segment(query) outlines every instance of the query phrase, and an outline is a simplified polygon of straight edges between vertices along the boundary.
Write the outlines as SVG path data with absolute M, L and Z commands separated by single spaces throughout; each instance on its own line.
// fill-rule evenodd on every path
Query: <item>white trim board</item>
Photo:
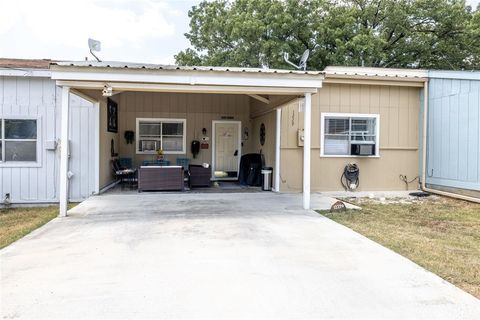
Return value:
M 77 68 L 56 66 L 52 66 L 52 79 L 57 80 L 66 80 L 89 81 L 112 82 L 149 83 L 175 84 L 202 85 L 250 86 L 273 87 L 308 88 L 321 88 L 324 75 L 296 74 L 252 73 L 201 72 L 197 71 L 189 71 L 167 70 L 160 71 L 156 70 L 135 70 L 127 69 L 119 71 L 120 70 L 103 69 L 85 70 L 85 68 Z

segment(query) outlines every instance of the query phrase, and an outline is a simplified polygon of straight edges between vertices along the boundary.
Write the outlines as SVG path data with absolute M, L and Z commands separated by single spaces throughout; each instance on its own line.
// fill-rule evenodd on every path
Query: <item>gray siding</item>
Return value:
M 39 138 L 40 157 L 36 166 L 28 167 L 11 166 L 7 163 L 0 164 L 0 203 L 6 193 L 10 193 L 12 201 L 16 203 L 35 202 L 58 202 L 58 183 L 59 149 L 51 151 L 45 149 L 45 141 L 52 140 L 58 140 L 60 133 L 60 118 L 61 92 L 55 85 L 55 81 L 47 78 L 33 77 L 6 77 L 0 77 L 0 118 L 29 116 L 38 118 L 38 123 L 41 129 Z M 71 147 L 70 170 L 75 174 L 70 182 L 70 196 L 72 200 L 80 200 L 85 198 L 95 190 L 94 183 L 95 179 L 93 166 L 94 160 L 94 110 L 92 104 L 76 96 L 71 96 Z
M 430 72 L 429 94 L 428 131 L 427 158 L 427 175 L 426 182 L 429 184 L 471 190 L 480 190 L 480 73 L 464 72 L 449 72 L 434 71 Z

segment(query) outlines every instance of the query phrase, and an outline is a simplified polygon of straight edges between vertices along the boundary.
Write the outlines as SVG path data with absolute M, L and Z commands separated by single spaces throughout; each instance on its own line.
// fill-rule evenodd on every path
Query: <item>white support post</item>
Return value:
M 281 139 L 281 108 L 277 108 L 276 111 L 276 126 L 275 147 L 275 169 L 274 167 L 275 182 L 274 191 L 276 192 L 280 192 L 280 160 L 281 154 L 280 150 L 281 142 L 280 137 Z
M 303 171 L 303 208 L 307 210 L 310 209 L 310 175 L 311 169 L 310 165 L 311 159 L 311 100 L 311 93 L 305 93 L 304 116 L 304 138 Z
M 68 162 L 69 118 L 69 100 L 70 88 L 65 86 L 62 89 L 61 116 L 61 134 L 60 138 L 61 142 L 60 163 L 60 178 L 59 182 L 60 186 L 59 191 L 59 204 L 60 202 L 59 215 L 60 217 L 64 217 L 67 215 L 68 203 Z
M 94 111 L 95 117 L 95 143 L 94 141 L 95 147 L 95 162 L 94 166 L 95 174 L 95 193 L 98 194 L 100 193 L 100 105 L 99 101 L 94 103 L 95 113 Z

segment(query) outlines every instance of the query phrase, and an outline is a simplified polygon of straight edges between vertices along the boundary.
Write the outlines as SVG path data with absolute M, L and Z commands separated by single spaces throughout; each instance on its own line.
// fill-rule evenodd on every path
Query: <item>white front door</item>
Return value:
M 213 162 L 213 167 L 214 179 L 219 180 L 235 180 L 238 178 L 239 164 L 241 153 L 241 122 L 237 121 L 213 121 L 213 137 L 214 137 L 212 154 Z

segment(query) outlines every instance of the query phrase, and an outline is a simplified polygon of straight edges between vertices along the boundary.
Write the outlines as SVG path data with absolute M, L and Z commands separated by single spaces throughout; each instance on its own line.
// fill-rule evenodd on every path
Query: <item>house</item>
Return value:
M 343 190 L 341 179 L 345 166 L 352 161 L 360 168 L 360 182 L 357 191 L 417 189 L 418 183 L 405 183 L 423 175 L 423 111 L 428 91 L 428 72 L 420 70 L 338 67 L 328 67 L 323 72 L 221 67 L 187 67 L 111 62 L 44 62 L 34 67 L 19 60 L 8 65 L 0 59 L 1 113 L 3 127 L 12 126 L 12 120 L 20 121 L 15 124 L 21 134 L 14 138 L 3 134 L 0 195 L 9 194 L 12 202 L 60 201 L 62 214 L 66 213 L 66 199 L 79 200 L 100 192 L 116 181 L 109 164 L 113 156 L 131 158 L 134 166 L 155 158 L 157 149 L 162 148 L 166 159 L 174 163 L 177 158 L 189 158 L 192 162 L 212 164 L 212 180 L 237 179 L 241 154 L 263 153 L 266 165 L 274 168 L 274 190 L 278 192 L 303 192 L 305 209 L 309 207 L 310 192 Z M 190 145 L 193 140 L 202 141 L 202 147 L 194 157 Z M 126 140 L 126 132 L 134 136 Z

